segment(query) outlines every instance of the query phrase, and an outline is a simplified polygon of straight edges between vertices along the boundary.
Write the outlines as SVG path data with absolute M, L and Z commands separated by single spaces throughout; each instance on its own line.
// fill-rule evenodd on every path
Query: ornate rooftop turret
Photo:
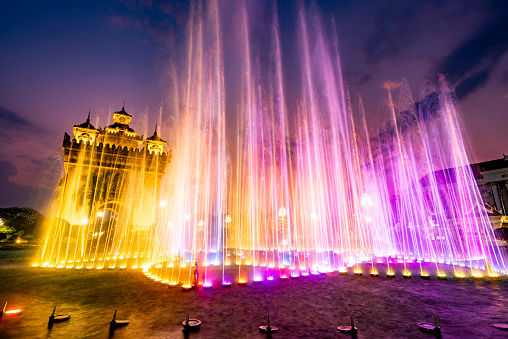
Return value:
M 132 116 L 125 111 L 125 104 L 120 111 L 114 112 L 113 117 L 113 124 L 105 127 L 105 133 L 100 135 L 99 142 L 107 143 L 112 144 L 119 145 L 130 148 L 138 148 L 142 144 L 143 136 L 138 136 L 137 132 L 129 126 Z
M 88 116 L 86 121 L 83 123 L 78 125 L 74 125 L 73 130 L 74 137 L 78 142 L 78 143 L 82 141 L 84 142 L 88 142 L 92 145 L 96 140 L 97 136 L 99 132 L 90 122 L 90 109 L 88 115 Z
M 166 143 L 167 142 L 163 140 L 158 136 L 157 131 L 157 125 L 156 123 L 154 134 L 150 137 L 146 139 L 144 143 L 144 147 L 151 153 L 153 152 L 156 154 L 161 153 L 164 151 L 164 147 Z

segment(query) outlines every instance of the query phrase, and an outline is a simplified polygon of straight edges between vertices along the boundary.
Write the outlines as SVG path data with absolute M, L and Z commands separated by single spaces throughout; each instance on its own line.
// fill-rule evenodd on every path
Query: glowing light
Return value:
M 500 277 L 500 276 L 499 274 L 495 272 L 492 272 L 488 274 L 490 278 L 496 279 Z
M 371 276 L 373 277 L 377 277 L 379 273 L 375 270 L 372 270 L 370 273 Z
M 198 227 L 202 228 L 204 225 L 204 224 L 203 220 L 200 220 L 198 224 Z
M 285 217 L 287 213 L 287 212 L 284 206 L 281 206 L 278 212 L 278 216 L 281 217 Z
M 228 223 L 230 223 L 232 220 L 230 215 L 229 214 L 226 216 L 226 220 L 224 220 Z
M 97 214 L 97 218 L 98 216 L 99 218 L 104 216 L 104 212 L 103 211 L 99 211 Z
M 22 310 L 18 309 L 16 310 L 11 310 L 5 311 L 5 313 L 3 314 L 8 315 L 16 315 L 22 313 Z
M 201 286 L 205 289 L 208 289 L 212 287 L 212 283 L 210 282 L 206 282 Z
M 478 272 L 474 272 L 473 274 L 472 272 L 472 277 L 476 279 L 480 279 L 484 276 L 482 274 Z
M 362 275 L 362 271 L 358 268 L 354 270 L 354 274 L 357 275 Z
M 190 220 L 190 215 L 185 215 L 185 220 L 188 220 L 186 221 Z
M 387 270 L 387 277 L 395 277 L 395 273 L 393 271 L 389 270 L 388 272 Z
M 373 204 L 372 198 L 366 193 L 364 193 L 362 197 L 362 198 L 361 202 L 364 207 L 371 207 Z
M 166 204 L 169 203 L 165 200 L 161 201 L 160 201 L 159 205 L 160 207 L 164 207 L 168 205 Z
M 83 218 L 81 222 L 83 224 L 81 225 L 85 225 L 88 224 L 89 220 L 90 219 L 84 218 Z
M 404 270 L 403 275 L 402 273 L 403 277 L 408 278 L 412 277 L 411 276 L 411 272 L 407 271 L 409 270 Z
M 340 268 L 339 269 L 339 273 L 343 274 L 347 273 L 347 269 L 346 267 L 342 267 Z
M 267 280 L 272 281 L 274 280 L 274 277 L 273 276 L 269 276 L 268 275 Z

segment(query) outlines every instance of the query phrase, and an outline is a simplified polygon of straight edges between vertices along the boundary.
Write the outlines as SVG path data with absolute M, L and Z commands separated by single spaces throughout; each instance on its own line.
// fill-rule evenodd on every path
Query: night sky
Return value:
M 52 162 L 61 152 L 61 143 L 64 132 L 71 133 L 73 125 L 84 122 L 90 108 L 93 118 L 99 117 L 103 128 L 110 112 L 120 110 L 124 101 L 126 110 L 134 116 L 132 126 L 141 134 L 151 133 L 158 117 L 167 115 L 167 74 L 169 60 L 179 60 L 185 41 L 185 29 L 189 5 L 186 1 L 126 1 L 1 1 L 0 10 L 0 207 L 35 205 L 34 187 L 45 178 L 62 174 Z M 445 74 L 459 101 L 463 121 L 473 148 L 473 162 L 500 158 L 508 149 L 508 1 L 346 1 L 316 1 L 326 24 L 335 19 L 339 39 L 344 79 L 354 97 L 361 93 L 371 126 L 383 120 L 380 107 L 385 97 L 384 82 L 400 82 L 403 77 L 408 81 L 416 99 L 425 80 L 435 79 L 437 72 Z M 287 68 L 292 62 L 297 1 L 280 1 L 278 5 L 283 57 Z M 247 0 L 254 52 L 266 48 L 264 39 L 256 39 L 270 22 L 271 1 Z M 223 21 L 234 21 L 234 8 L 238 1 L 220 1 Z M 225 29 L 223 33 L 226 73 L 228 68 L 229 36 L 235 30 Z M 227 106 L 234 106 L 236 98 L 228 96 Z M 226 74 L 228 79 L 236 75 Z

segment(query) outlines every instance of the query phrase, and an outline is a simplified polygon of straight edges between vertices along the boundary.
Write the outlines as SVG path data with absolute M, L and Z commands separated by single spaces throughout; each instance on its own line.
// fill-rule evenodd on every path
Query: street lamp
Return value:
M 283 205 L 279 210 L 278 212 L 278 216 L 283 218 L 284 217 L 286 216 L 287 212 L 285 208 L 284 207 Z
M 366 193 L 364 193 L 362 197 L 362 201 L 361 202 L 364 207 L 371 207 L 373 204 L 372 198 Z

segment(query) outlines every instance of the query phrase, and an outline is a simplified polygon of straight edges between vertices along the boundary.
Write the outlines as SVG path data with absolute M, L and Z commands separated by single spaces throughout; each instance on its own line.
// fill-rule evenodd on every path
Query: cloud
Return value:
M 174 42 L 176 33 L 180 28 L 179 26 L 184 22 L 187 16 L 188 7 L 188 3 L 182 0 L 170 1 L 153 1 L 148 0 L 140 1 L 134 1 L 126 0 L 121 2 L 123 6 L 122 8 L 109 9 L 112 11 L 109 17 L 110 24 L 116 28 L 121 29 L 135 28 L 140 31 L 147 33 L 147 37 L 157 43 L 166 44 Z
M 9 180 L 9 177 L 17 174 L 18 172 L 14 164 L 8 161 L 0 160 L 0 187 L 2 187 L 2 191 L 0 195 L 0 207 L 27 206 L 29 203 L 31 195 L 33 188 L 28 186 L 19 185 L 14 183 Z
M 12 127 L 14 127 L 35 128 L 35 126 L 30 122 L 18 115 L 17 113 L 9 111 L 1 107 L 0 108 L 0 124 L 3 125 L 7 124 L 8 125 Z
M 50 147 L 59 141 L 54 134 L 37 126 L 33 123 L 24 118 L 19 114 L 0 107 L 0 146 L 0 159 L 4 161 L 0 175 L 4 177 L 2 185 L 4 185 L 6 180 L 12 183 L 13 185 L 28 186 L 36 185 L 40 172 L 43 163 L 48 154 Z M 14 192 L 7 189 L 17 189 L 11 185 L 0 186 L 4 194 L 8 196 Z
M 415 23 L 422 11 L 422 7 L 427 6 L 425 2 L 418 3 L 410 2 L 393 2 L 388 6 L 384 5 L 380 6 L 374 18 L 374 26 L 372 31 L 366 39 L 363 48 L 364 55 L 368 64 L 375 65 L 384 59 L 397 57 L 405 51 L 412 42 L 418 28 Z
M 482 87 L 486 84 L 490 77 L 490 73 L 492 68 L 491 66 L 485 68 L 465 78 L 457 84 L 455 88 L 455 92 L 458 99 L 464 98 L 471 93 L 478 89 Z
M 499 2 L 491 5 L 486 20 L 480 28 L 461 42 L 454 50 L 440 61 L 435 68 L 435 72 L 445 74 L 452 85 L 456 85 L 455 89 L 459 98 L 463 98 L 484 86 L 490 78 L 490 74 L 508 49 L 508 19 L 508 2 Z

